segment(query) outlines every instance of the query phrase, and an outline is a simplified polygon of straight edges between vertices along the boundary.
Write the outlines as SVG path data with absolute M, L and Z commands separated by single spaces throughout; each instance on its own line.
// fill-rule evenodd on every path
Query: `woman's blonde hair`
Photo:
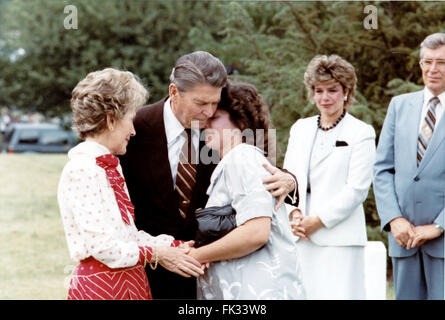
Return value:
M 111 68 L 107 68 L 103 70 L 89 73 L 84 79 L 80 81 L 72 91 L 71 106 L 73 113 L 73 126 L 78 132 L 81 139 L 103 132 L 107 127 L 107 115 L 117 119 L 122 119 L 129 109 L 132 107 L 138 108 L 145 104 L 148 98 L 148 92 L 141 83 L 139 79 L 132 73 L 127 71 L 122 71 Z
M 304 76 L 304 81 L 308 94 L 308 99 L 313 101 L 314 91 L 315 85 L 325 82 L 336 81 L 342 85 L 344 91 L 348 90 L 347 99 L 344 103 L 344 107 L 348 110 L 352 105 L 354 101 L 355 92 L 357 80 L 354 67 L 348 62 L 339 56 L 335 55 L 325 56 L 327 55 L 317 55 L 309 63 Z

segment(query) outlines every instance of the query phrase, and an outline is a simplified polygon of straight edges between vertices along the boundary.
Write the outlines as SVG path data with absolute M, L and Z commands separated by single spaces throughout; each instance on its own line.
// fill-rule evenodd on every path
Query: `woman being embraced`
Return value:
M 298 120 L 292 127 L 284 162 L 284 167 L 296 175 L 299 185 L 299 209 L 290 210 L 290 218 L 294 234 L 300 237 L 297 246 L 300 254 L 304 285 L 307 291 L 308 299 L 365 299 L 364 258 L 364 250 L 367 240 L 364 210 L 362 204 L 367 197 L 372 178 L 372 173 L 375 154 L 375 133 L 373 127 L 347 113 L 353 102 L 357 79 L 352 65 L 337 55 L 325 56 L 315 56 L 307 67 L 304 78 L 309 98 L 315 102 L 320 115 Z
M 212 175 L 210 185 L 207 191 L 209 198 L 205 208 L 232 205 L 236 212 L 236 227 L 223 237 L 207 245 L 191 249 L 190 254 L 202 263 L 211 263 L 205 274 L 197 279 L 198 287 L 198 299 L 303 299 L 304 295 L 295 246 L 285 206 L 281 206 L 277 211 L 273 210 L 276 201 L 263 185 L 262 178 L 270 175 L 263 165 L 269 163 L 264 154 L 267 150 L 268 142 L 269 116 L 268 111 L 254 85 L 240 83 L 227 85 L 223 90 L 221 101 L 215 114 L 209 121 L 205 130 L 206 144 L 209 148 L 219 151 L 221 159 Z
M 134 208 L 130 200 L 117 155 L 125 154 L 128 141 L 135 133 L 133 122 L 137 109 L 145 103 L 148 97 L 148 92 L 132 73 L 108 68 L 101 71 L 93 72 L 77 84 L 72 93 L 71 106 L 73 113 L 73 124 L 83 142 L 70 150 L 68 154 L 69 162 L 65 165 L 60 179 L 58 191 L 58 200 L 71 258 L 79 264 L 73 272 L 67 299 L 151 299 L 151 294 L 144 266 L 149 262 L 155 269 L 158 263 L 167 269 L 187 277 L 203 274 L 201 264 L 187 254 L 189 250 L 188 244 L 167 235 L 152 236 L 136 229 L 134 221 Z

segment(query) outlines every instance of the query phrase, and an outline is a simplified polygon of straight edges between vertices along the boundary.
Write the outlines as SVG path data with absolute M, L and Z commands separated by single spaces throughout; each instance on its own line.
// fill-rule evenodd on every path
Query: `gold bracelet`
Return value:
M 147 262 L 147 254 L 146 250 L 147 251 L 145 247 L 143 247 L 144 261 L 143 265 L 145 269 L 145 267 Z
M 155 270 L 157 267 L 159 259 L 157 254 L 157 250 L 154 249 L 157 247 L 153 247 L 153 252 L 151 261 L 149 263 L 152 270 Z M 153 258 L 154 255 L 154 261 L 155 259 L 154 265 L 152 264 Z

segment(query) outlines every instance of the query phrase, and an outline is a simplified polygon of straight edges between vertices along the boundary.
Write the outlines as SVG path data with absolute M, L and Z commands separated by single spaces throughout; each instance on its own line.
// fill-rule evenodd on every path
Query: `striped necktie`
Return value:
M 427 112 L 422 124 L 418 139 L 417 158 L 417 163 L 418 167 L 423 158 L 429 143 L 433 134 L 436 122 L 436 107 L 440 102 L 439 97 L 434 97 L 429 100 Z
M 176 180 L 176 189 L 178 193 L 179 197 L 179 212 L 183 218 L 185 218 L 189 207 L 192 196 L 193 191 L 196 181 L 196 165 L 194 161 L 193 162 L 190 160 L 195 159 L 194 154 L 195 154 L 194 149 L 192 146 L 191 129 L 185 129 L 184 136 L 186 133 L 187 139 L 183 146 L 181 150 L 179 159 L 177 175 Z

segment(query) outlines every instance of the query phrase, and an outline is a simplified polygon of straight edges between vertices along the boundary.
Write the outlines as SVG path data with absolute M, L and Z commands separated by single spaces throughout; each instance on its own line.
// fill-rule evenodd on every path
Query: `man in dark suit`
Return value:
M 180 240 L 194 240 L 197 228 L 197 224 L 194 213 L 196 209 L 205 207 L 207 200 L 206 191 L 210 182 L 210 177 L 217 163 L 218 156 L 213 154 L 205 145 L 200 135 L 208 120 L 215 112 L 221 96 L 221 90 L 226 85 L 227 77 L 225 68 L 221 61 L 207 52 L 198 51 L 179 57 L 171 73 L 168 97 L 139 110 L 134 123 L 136 134 L 129 142 L 126 155 L 120 158 L 131 199 L 135 207 L 136 226 L 152 235 L 169 234 Z M 154 299 L 196 299 L 196 279 L 183 277 L 161 268 L 154 270 L 146 267 L 149 281 Z M 277 174 L 268 187 L 276 194 L 288 193 L 294 189 L 294 180 L 275 168 L 269 169 Z M 183 192 L 180 183 L 190 184 L 187 178 L 183 181 L 180 157 L 184 147 L 190 141 L 189 147 L 193 169 L 188 168 L 193 177 L 190 193 Z

